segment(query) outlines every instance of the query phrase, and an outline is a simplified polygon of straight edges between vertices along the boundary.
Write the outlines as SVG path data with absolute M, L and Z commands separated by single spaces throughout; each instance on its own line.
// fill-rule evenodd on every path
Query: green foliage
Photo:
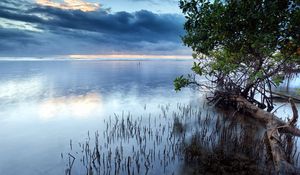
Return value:
M 300 95 L 300 88 L 297 88 L 296 91 L 297 94 Z
M 186 18 L 186 22 L 184 26 L 187 34 L 181 38 L 185 45 L 192 48 L 194 52 L 192 57 L 196 60 L 191 69 L 198 75 L 207 75 L 225 83 L 219 83 L 224 86 L 230 82 L 230 88 L 233 84 L 239 89 L 247 94 L 250 89 L 256 87 L 270 86 L 270 84 L 278 84 L 283 81 L 283 76 L 279 76 L 293 73 L 300 70 L 300 0 L 238 0 L 240 1 L 232 0 L 180 0 L 180 7 Z M 180 77 L 175 80 L 175 89 L 180 90 L 180 88 L 189 85 L 187 78 Z
M 228 74 L 233 71 L 237 69 L 238 67 L 238 66 L 235 62 L 235 58 L 238 56 L 229 52 L 225 49 L 223 50 L 219 50 L 211 51 L 209 52 L 210 56 L 214 58 L 216 60 L 214 60 L 209 63 L 209 68 L 210 66 L 211 70 L 210 74 L 214 73 L 214 71 L 220 71 L 224 73 L 224 74 Z
M 255 54 L 262 54 L 262 56 L 269 55 L 277 49 L 286 50 L 291 50 L 294 54 L 297 44 L 299 47 L 299 7 L 291 7 L 291 4 L 296 4 L 296 0 L 282 0 L 266 1 L 260 0 L 256 1 L 252 0 L 240 0 L 242 1 L 226 0 L 222 1 L 218 0 L 213 1 L 209 0 L 198 1 L 194 0 L 180 0 L 180 6 L 187 19 L 185 26 L 187 33 L 183 38 L 184 43 L 189 46 L 196 52 L 210 55 L 208 51 L 219 49 L 227 49 L 230 53 Z
M 252 82 L 258 79 L 262 79 L 263 77 L 264 76 L 262 71 L 261 70 L 254 73 L 255 74 L 250 74 L 250 78 L 249 78 Z
M 175 91 L 180 91 L 181 89 L 182 88 L 187 86 L 188 84 L 189 86 L 189 79 L 185 78 L 182 76 L 178 77 L 174 80 L 174 82 Z
M 202 68 L 200 67 L 200 63 L 198 63 L 194 62 L 192 69 L 196 74 L 201 75 L 202 75 Z
M 273 81 L 277 87 L 278 86 L 282 83 L 283 83 L 284 77 L 284 76 L 277 75 L 273 77 Z

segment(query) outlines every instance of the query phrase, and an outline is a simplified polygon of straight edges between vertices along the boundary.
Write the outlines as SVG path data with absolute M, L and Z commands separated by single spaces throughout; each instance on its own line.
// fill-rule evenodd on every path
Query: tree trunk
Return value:
M 251 115 L 251 117 L 252 117 L 266 124 L 271 122 L 275 122 L 280 128 L 280 132 L 289 133 L 296 136 L 300 136 L 300 129 L 294 127 L 289 125 L 284 121 L 278 117 L 276 115 L 259 108 L 245 99 L 244 97 L 240 96 L 232 96 L 228 98 L 233 102 L 237 103 L 237 107 L 243 111 Z
M 274 167 L 277 174 L 295 174 L 296 172 L 295 168 L 294 167 L 291 163 L 288 162 L 288 159 L 286 154 L 282 146 L 279 138 L 278 127 L 277 123 L 275 121 L 271 121 L 273 122 L 267 123 L 267 136 L 271 150 L 273 163 L 274 163 Z
M 267 136 L 271 150 L 273 163 L 275 168 L 276 174 L 296 174 L 297 172 L 296 168 L 289 162 L 286 154 L 280 140 L 279 133 L 280 132 L 288 133 L 296 136 L 300 136 L 300 130 L 294 126 L 297 121 L 298 117 L 298 112 L 294 103 L 290 98 L 292 109 L 294 114 L 292 119 L 288 122 L 290 123 L 285 122 L 275 115 L 260 108 L 251 103 L 241 96 L 230 96 L 229 99 L 230 101 L 234 102 L 241 111 L 262 122 L 266 125 L 267 132 Z
M 277 95 L 277 98 L 276 96 L 272 96 L 275 98 L 284 99 L 284 100 L 293 99 L 295 102 L 300 103 L 300 98 L 296 97 L 281 93 L 277 92 L 271 92 L 275 95 Z

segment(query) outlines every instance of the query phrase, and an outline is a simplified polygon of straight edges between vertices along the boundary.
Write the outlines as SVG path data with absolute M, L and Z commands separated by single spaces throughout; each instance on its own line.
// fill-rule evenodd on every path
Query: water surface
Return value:
M 186 124 L 199 122 L 203 126 L 200 120 L 209 125 L 216 125 L 216 120 L 208 123 L 207 116 L 214 117 L 217 113 L 212 107 L 204 106 L 205 93 L 184 88 L 179 94 L 174 91 L 173 80 L 178 76 L 191 73 L 192 60 L 166 60 L 136 61 L 70 60 L 56 61 L 52 60 L 42 61 L 31 61 L 0 61 L 0 155 L 0 174 L 13 175 L 18 174 L 31 175 L 48 174 L 53 175 L 64 174 L 67 166 L 66 153 L 70 153 L 70 147 L 72 143 L 72 154 L 76 154 L 82 148 L 78 144 L 94 138 L 94 133 L 98 132 L 100 145 L 105 145 L 108 141 L 103 139 L 102 132 L 114 130 L 113 125 L 108 125 L 109 121 L 116 122 L 116 116 L 130 116 L 131 121 L 144 121 L 139 126 L 147 128 L 151 128 L 161 134 L 166 133 L 165 138 L 169 138 L 168 132 L 172 130 L 171 124 L 177 115 L 183 115 Z M 181 174 L 184 170 L 174 172 L 175 168 L 182 165 L 182 161 L 178 159 L 167 170 L 159 169 L 151 173 Z M 288 105 L 277 110 L 277 114 L 284 118 L 290 116 L 290 110 Z M 73 174 L 82 174 L 86 169 L 80 166 L 79 158 L 77 158 Z M 160 149 L 164 150 L 169 143 L 161 141 Z M 134 138 L 126 148 L 130 151 L 135 142 Z M 191 124 L 190 130 L 194 132 L 201 130 Z M 116 142 L 111 148 L 113 149 L 120 143 Z M 186 135 L 193 135 L 187 131 Z M 157 143 L 155 139 L 152 139 L 153 143 Z M 166 132 L 161 129 L 166 128 Z M 210 113 L 206 114 L 207 109 Z M 204 119 L 200 117 L 204 115 Z M 109 150 L 108 148 L 102 150 Z
M 0 149 L 0 174 L 22 174 L 26 175 L 45 174 L 64 174 L 65 162 L 61 159 L 60 154 L 66 152 L 69 148 L 68 144 L 71 138 L 76 144 L 86 137 L 88 131 L 93 132 L 104 127 L 103 120 L 116 113 L 129 112 L 139 116 L 146 112 L 144 108 L 155 113 L 158 109 L 158 105 L 171 105 L 174 109 L 178 103 L 185 104 L 195 100 L 193 91 L 187 89 L 180 93 L 176 93 L 173 89 L 173 81 L 175 77 L 184 74 L 190 73 L 191 61 L 175 61 L 171 60 L 159 61 L 92 61 L 77 60 L 73 61 L 0 61 L 0 68 Z

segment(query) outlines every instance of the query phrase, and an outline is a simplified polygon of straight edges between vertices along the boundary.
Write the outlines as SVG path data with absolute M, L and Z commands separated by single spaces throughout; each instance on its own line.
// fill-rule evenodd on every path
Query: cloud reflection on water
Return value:
M 43 82 L 42 78 L 37 76 L 38 77 L 34 77 L 23 79 L 17 79 L 6 81 L 1 82 L 0 85 L 0 99 L 2 98 L 6 100 L 20 100 L 29 97 L 33 96 L 40 93 L 42 91 L 43 87 Z
M 101 110 L 102 106 L 102 102 L 100 94 L 96 93 L 88 93 L 84 95 L 80 95 L 74 96 L 76 95 L 66 97 L 65 95 L 64 97 L 52 98 L 44 101 L 39 105 L 38 112 L 40 117 L 45 120 L 49 120 L 49 119 L 67 115 L 76 118 L 86 118 L 92 114 Z

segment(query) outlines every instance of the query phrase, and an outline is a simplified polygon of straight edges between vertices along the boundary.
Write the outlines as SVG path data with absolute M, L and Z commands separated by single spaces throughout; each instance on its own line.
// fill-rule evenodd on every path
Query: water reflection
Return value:
M 138 116 L 158 113 L 157 104 L 169 104 L 175 108 L 177 103 L 189 103 L 196 95 L 189 91 L 177 93 L 173 90 L 173 80 L 178 76 L 190 73 L 191 61 L 143 61 L 139 63 L 139 61 L 77 61 L 0 61 L 0 149 L 0 174 L 11 175 L 18 174 L 27 175 L 54 174 L 64 174 L 65 167 L 60 157 L 61 152 L 66 152 L 68 148 L 65 144 L 71 137 L 74 143 L 80 140 L 85 136 L 87 131 L 93 132 L 101 128 L 105 128 L 103 120 L 107 120 L 109 116 L 114 116 L 114 113 L 131 112 Z M 148 110 L 143 111 L 144 107 Z
M 66 175 L 93 174 L 101 175 L 112 174 L 161 174 L 179 175 L 202 174 L 232 174 L 236 173 L 249 174 L 264 174 L 270 171 L 265 168 L 265 164 L 271 162 L 265 156 L 263 138 L 263 128 L 260 124 L 240 115 L 238 118 L 232 117 L 232 111 L 227 111 L 230 115 L 221 116 L 212 109 L 211 110 L 203 103 L 199 106 L 182 105 L 178 104 L 176 110 L 169 105 L 157 106 L 162 112 L 158 115 L 152 114 L 148 116 L 135 117 L 134 114 L 116 114 L 104 121 L 106 127 L 102 128 L 94 133 L 88 133 L 88 137 L 85 142 L 77 142 L 69 141 L 70 150 L 66 153 L 60 155 L 66 165 Z
M 161 112 L 159 104 L 168 106 L 168 111 L 164 110 L 163 114 L 178 112 L 178 102 L 182 105 L 192 104 L 195 109 L 201 104 L 198 98 L 201 94 L 186 89 L 177 94 L 173 89 L 173 80 L 178 76 L 190 73 L 191 61 L 142 61 L 139 65 L 139 61 L 81 61 L 28 61 L 0 62 L 0 139 L 0 174 L 11 175 L 18 174 L 27 175 L 54 174 L 64 174 L 65 166 L 59 155 L 66 152 L 70 149 L 66 144 L 71 138 L 75 145 L 86 137 L 87 130 L 94 134 L 97 129 L 101 135 L 100 129 L 105 129 L 110 115 L 114 120 L 114 113 L 122 115 L 122 111 L 134 114 L 130 120 L 139 122 L 140 116 L 144 116 L 142 125 L 149 128 L 149 115 L 159 117 Z M 172 117 L 161 115 L 161 121 L 165 121 L 164 129 L 157 130 L 158 134 L 162 132 L 169 133 Z M 144 128 L 140 128 L 141 134 L 145 133 Z M 161 144 L 161 149 L 164 150 L 165 145 Z M 187 120 L 187 124 L 195 122 Z M 157 119 L 157 126 L 161 125 Z M 105 143 L 104 139 L 98 142 Z M 167 140 L 160 142 L 164 144 Z
M 300 88 L 300 78 L 299 76 L 295 76 L 297 77 L 294 77 L 289 80 L 285 80 L 281 85 L 281 87 L 285 87 L 287 86 L 292 89 L 296 88 Z
M 297 76 L 290 78 L 292 79 L 287 79 L 282 83 L 280 85 L 277 89 L 276 87 L 276 91 L 280 91 L 278 92 L 286 94 L 293 96 L 297 96 L 296 97 L 300 98 L 300 79 L 299 75 Z
M 74 96 L 76 95 L 65 97 L 51 98 L 42 102 L 39 106 L 39 114 L 41 118 L 46 120 L 57 117 L 61 116 L 66 115 L 76 118 L 85 118 L 89 116 L 93 113 L 99 113 L 101 109 L 102 105 L 102 103 L 101 96 L 97 93 L 87 93 L 89 94 Z
M 15 79 L 4 81 L 0 81 L 0 98 L 1 100 L 12 101 L 19 101 L 23 99 L 23 100 L 27 98 L 35 95 L 40 93 L 42 91 L 43 87 L 43 80 L 42 78 L 38 76 L 33 76 L 35 77 L 31 77 L 19 79 Z

